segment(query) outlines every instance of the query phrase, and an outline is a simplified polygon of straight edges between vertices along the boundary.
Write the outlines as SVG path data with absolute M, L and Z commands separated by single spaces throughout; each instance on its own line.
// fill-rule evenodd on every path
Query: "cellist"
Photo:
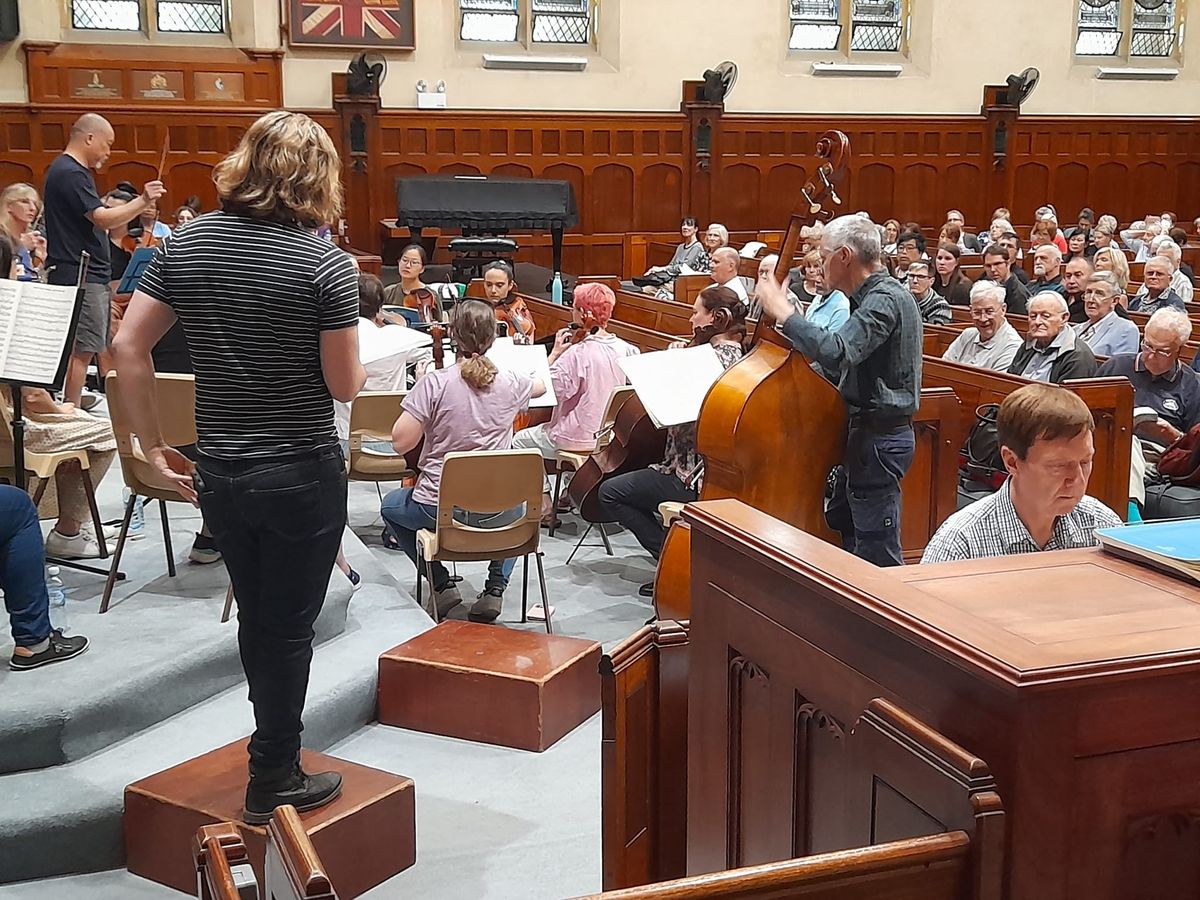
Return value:
M 657 517 L 658 504 L 667 501 L 689 502 L 698 498 L 703 464 L 696 447 L 696 423 L 669 427 L 664 460 L 644 469 L 619 475 L 604 482 L 599 489 L 599 503 L 605 514 L 605 521 L 615 521 L 633 533 L 639 544 L 657 560 L 661 552 L 666 530 Z M 724 368 L 728 369 L 742 358 L 746 331 L 747 304 L 729 288 L 713 285 L 703 290 L 695 300 L 690 321 L 694 336 L 690 344 L 680 340 L 670 348 L 711 344 Z M 653 596 L 653 583 L 640 586 L 639 595 L 646 597 Z
M 797 350 L 832 374 L 849 412 L 849 426 L 843 463 L 846 474 L 826 512 L 830 526 L 842 533 L 844 549 L 880 566 L 903 565 L 900 541 L 900 482 L 912 462 L 915 445 L 912 420 L 919 403 L 923 341 L 922 318 L 910 294 L 882 268 L 879 229 L 868 218 L 850 214 L 832 220 L 824 229 L 819 250 L 827 287 L 850 296 L 851 317 L 839 330 L 826 330 L 795 311 L 782 285 L 771 275 L 760 279 L 756 293 L 766 313 L 782 324 L 782 331 Z
M 545 458 L 553 460 L 560 449 L 589 453 L 596 447 L 596 436 L 613 389 L 626 383 L 625 374 L 618 364 L 619 359 L 637 354 L 637 348 L 607 331 L 606 327 L 614 311 L 616 300 L 613 290 L 602 284 L 590 283 L 577 286 L 574 292 L 573 327 L 560 329 L 549 357 L 550 373 L 557 403 L 549 423 L 525 428 L 514 436 L 513 449 L 538 449 Z M 544 479 L 542 508 L 543 523 L 548 525 L 558 511 L 551 509 L 550 480 Z

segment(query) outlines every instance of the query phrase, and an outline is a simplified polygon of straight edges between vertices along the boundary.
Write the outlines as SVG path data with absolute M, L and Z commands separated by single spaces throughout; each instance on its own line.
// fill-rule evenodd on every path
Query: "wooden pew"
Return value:
M 248 852 L 240 831 L 233 822 L 224 822 L 218 824 L 201 827 L 194 838 L 193 851 L 197 873 L 198 897 L 202 900 L 238 900 L 242 897 L 241 888 L 252 886 L 257 893 L 258 884 L 250 864 Z
M 337 895 L 294 806 L 286 805 L 276 810 L 268 826 L 265 865 L 266 900 L 337 900 Z
M 1094 465 L 1089 485 L 1088 493 L 1121 515 L 1128 506 L 1132 432 L 1133 388 L 1126 378 L 1095 378 L 1069 381 L 1063 385 L 1079 395 L 1092 411 L 1096 423 Z M 975 423 L 975 410 L 980 404 L 1001 402 L 1012 391 L 1031 382 L 1023 377 L 978 368 L 944 360 L 939 357 L 926 355 L 923 362 L 923 385 L 952 387 L 961 402 L 962 430 L 964 437 Z
M 347 246 L 343 248 L 348 254 L 352 256 L 360 271 L 367 273 L 376 275 L 378 277 L 382 275 L 383 260 L 381 256 L 368 252 Z
M 746 869 L 684 879 L 688 866 L 686 847 L 688 750 L 687 624 L 661 622 L 648 626 L 617 646 L 602 660 L 602 762 L 603 884 L 608 900 L 729 897 L 929 898 L 940 896 L 1000 900 L 1004 850 L 1003 810 L 987 765 L 886 700 L 872 700 L 848 735 L 816 709 L 798 708 L 797 728 L 812 729 L 812 741 L 829 741 L 852 760 L 853 782 L 832 787 L 849 799 L 900 794 L 911 806 L 906 815 L 849 816 L 841 829 L 843 848 L 882 844 L 878 854 L 864 850 L 824 854 Z M 902 876 L 890 893 L 874 879 L 890 869 L 887 862 L 916 849 L 910 842 L 939 829 L 953 833 L 956 847 L 969 846 L 951 880 L 962 893 L 938 893 L 936 879 Z M 884 868 L 863 870 L 856 865 L 869 859 Z M 822 884 L 837 871 L 848 879 Z M 737 863 L 737 847 L 731 844 L 726 855 Z

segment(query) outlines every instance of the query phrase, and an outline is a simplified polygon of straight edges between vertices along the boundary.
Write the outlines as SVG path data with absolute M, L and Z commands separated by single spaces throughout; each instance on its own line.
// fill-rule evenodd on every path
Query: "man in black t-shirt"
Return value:
M 110 155 L 115 134 L 109 122 L 97 114 L 89 113 L 80 117 L 72 127 L 67 147 L 47 170 L 43 193 L 46 230 L 48 279 L 52 284 L 69 285 L 78 282 L 81 253 L 88 252 L 90 259 L 84 283 L 84 299 L 64 391 L 65 401 L 80 405 L 87 364 L 92 356 L 105 350 L 109 340 L 111 293 L 109 283 L 111 275 L 107 231 L 135 218 L 165 192 L 161 181 L 147 182 L 141 196 L 129 203 L 109 209 L 98 196 L 91 170 L 100 168 Z

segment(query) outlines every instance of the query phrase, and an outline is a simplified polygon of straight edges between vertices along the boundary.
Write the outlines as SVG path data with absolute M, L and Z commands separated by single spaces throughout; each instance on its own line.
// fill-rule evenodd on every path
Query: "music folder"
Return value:
M 0 279 L 0 381 L 55 391 L 61 388 L 64 380 L 80 312 L 82 292 L 76 285 L 62 286 Z
M 709 343 L 697 347 L 657 351 L 623 358 L 618 361 L 654 424 L 660 428 L 691 423 L 698 420 L 703 401 L 709 390 L 725 371 L 720 359 Z
M 157 248 L 153 247 L 140 247 L 135 250 L 117 287 L 115 294 L 131 294 L 136 290 L 141 277 L 145 270 L 154 256 Z
M 554 408 L 558 403 L 553 389 L 546 347 L 540 344 L 526 345 L 516 345 L 510 337 L 497 338 L 485 355 L 500 369 L 504 369 L 535 378 L 542 382 L 546 390 L 542 396 L 534 398 L 530 401 L 529 408 Z

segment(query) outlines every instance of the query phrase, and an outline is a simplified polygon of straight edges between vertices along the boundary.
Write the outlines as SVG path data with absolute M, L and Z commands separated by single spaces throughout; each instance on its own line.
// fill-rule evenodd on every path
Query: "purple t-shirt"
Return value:
M 511 447 L 514 418 L 527 408 L 532 395 L 534 381 L 531 377 L 504 370 L 498 372 L 493 383 L 486 388 L 477 390 L 463 380 L 458 364 L 445 369 L 432 371 L 417 382 L 402 403 L 402 409 L 423 424 L 424 442 L 419 463 L 420 474 L 412 497 L 419 503 L 437 505 L 443 460 L 448 453 L 487 450 L 505 450 Z

